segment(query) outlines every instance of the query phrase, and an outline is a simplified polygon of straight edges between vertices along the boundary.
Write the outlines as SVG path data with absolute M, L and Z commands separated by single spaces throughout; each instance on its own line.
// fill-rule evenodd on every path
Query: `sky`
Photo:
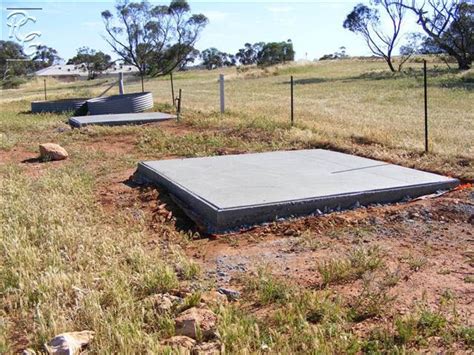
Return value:
M 326 54 L 335 52 L 342 46 L 346 47 L 346 52 L 350 55 L 366 55 L 370 54 L 363 40 L 353 33 L 343 28 L 342 24 L 348 13 L 361 1 L 342 0 L 336 1 L 303 1 L 299 2 L 269 1 L 252 2 L 247 0 L 237 1 L 212 1 L 188 0 L 193 13 L 202 13 L 208 17 L 209 23 L 201 34 L 196 46 L 200 51 L 212 46 L 227 53 L 235 53 L 246 43 L 281 41 L 292 40 L 296 54 L 294 58 L 312 60 Z M 28 10 L 26 15 L 33 17 L 16 32 L 20 38 L 32 33 L 35 38 L 31 43 L 40 43 L 56 49 L 61 57 L 67 60 L 74 56 L 78 48 L 84 46 L 103 51 L 116 57 L 104 39 L 105 34 L 103 22 L 100 15 L 103 10 L 113 10 L 114 0 L 106 0 L 93 2 L 77 0 L 73 1 L 20 1 L 2 1 L 2 15 L 1 38 L 5 40 L 12 40 L 7 23 L 13 21 L 6 19 L 13 10 L 7 9 L 20 7 L 39 8 L 42 10 Z M 408 18 L 405 32 L 416 31 L 417 27 L 413 18 Z M 166 2 L 149 1 L 153 4 L 166 4 Z M 18 20 L 24 15 L 16 15 Z

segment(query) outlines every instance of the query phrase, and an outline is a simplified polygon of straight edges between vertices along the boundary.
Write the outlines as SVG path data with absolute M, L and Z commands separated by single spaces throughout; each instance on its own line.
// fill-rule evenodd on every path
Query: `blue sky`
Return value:
M 209 18 L 210 22 L 201 35 L 196 47 L 201 50 L 211 47 L 215 47 L 222 51 L 234 53 L 246 42 L 277 41 L 292 39 L 296 53 L 296 59 L 313 59 L 335 51 L 341 46 L 345 46 L 349 55 L 368 55 L 369 53 L 362 39 L 341 27 L 345 17 L 359 1 L 342 0 L 338 1 L 309 1 L 299 2 L 265 1 L 258 2 L 244 1 L 197 1 L 189 0 L 193 13 L 203 13 Z M 9 30 L 7 25 L 8 7 L 42 7 L 41 11 L 29 10 L 28 15 L 35 17 L 36 22 L 30 21 L 20 29 L 24 34 L 34 31 L 40 31 L 42 36 L 35 39 L 46 45 L 57 49 L 61 57 L 67 59 L 73 56 L 79 47 L 86 46 L 114 55 L 103 38 L 104 27 L 100 14 L 105 9 L 113 10 L 114 0 L 106 0 L 98 2 L 79 1 L 2 1 L 2 39 L 8 40 Z M 409 19 L 405 33 L 417 29 L 413 19 Z M 151 1 L 153 4 L 166 3 Z

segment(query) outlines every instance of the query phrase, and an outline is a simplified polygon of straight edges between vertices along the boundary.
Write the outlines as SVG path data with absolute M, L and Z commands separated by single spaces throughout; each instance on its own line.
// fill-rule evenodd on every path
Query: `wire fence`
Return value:
M 254 125 L 266 125 L 294 126 L 294 130 L 308 131 L 326 141 L 348 138 L 369 144 L 378 144 L 412 150 L 433 150 L 439 153 L 460 156 L 474 156 L 473 140 L 474 108 L 472 90 L 446 81 L 446 76 L 433 65 L 419 64 L 413 68 L 410 75 L 393 75 L 374 66 L 375 70 L 367 70 L 367 63 L 362 64 L 354 69 L 349 65 L 331 64 L 337 68 L 329 72 L 326 67 L 313 71 L 297 67 L 248 71 L 239 73 L 235 68 L 218 71 L 190 71 L 184 74 L 178 72 L 173 76 L 145 80 L 144 90 L 152 92 L 156 103 L 169 105 L 171 109 L 179 103 L 183 117 L 216 117 L 222 121 L 237 120 Z M 123 89 L 124 93 L 141 92 L 141 78 L 125 75 Z M 98 95 L 109 85 L 118 80 L 114 77 L 96 87 L 91 83 L 90 95 Z M 118 94 L 118 85 L 106 94 Z M 183 99 L 177 101 L 180 91 Z M 53 95 L 59 92 L 54 88 Z

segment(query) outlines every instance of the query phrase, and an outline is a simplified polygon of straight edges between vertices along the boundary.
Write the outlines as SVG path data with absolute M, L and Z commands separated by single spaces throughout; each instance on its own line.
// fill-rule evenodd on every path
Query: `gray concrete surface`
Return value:
M 95 115 L 72 117 L 69 120 L 69 124 L 74 127 L 83 127 L 89 125 L 106 125 L 110 126 L 117 125 L 129 125 L 142 124 L 162 121 L 176 118 L 176 116 L 164 113 L 156 112 L 147 112 L 143 113 L 115 114 Z
M 221 232 L 286 217 L 312 214 L 374 203 L 386 203 L 399 201 L 407 197 L 415 197 L 441 190 L 453 188 L 459 184 L 459 180 L 360 157 L 321 149 L 313 150 L 285 151 L 263 153 L 186 159 L 141 162 L 138 166 L 138 177 L 166 188 L 190 217 L 203 226 L 210 232 Z

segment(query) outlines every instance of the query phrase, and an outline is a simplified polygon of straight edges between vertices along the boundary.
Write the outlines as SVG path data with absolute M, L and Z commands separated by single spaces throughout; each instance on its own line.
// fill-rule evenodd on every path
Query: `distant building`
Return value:
M 84 79 L 88 79 L 88 73 L 84 66 L 80 64 L 75 65 L 73 64 L 57 64 L 37 71 L 34 75 L 41 77 L 49 77 L 57 79 L 63 81 L 72 81 Z M 118 73 L 122 72 L 125 74 L 134 74 L 138 73 L 138 69 L 136 67 L 129 65 L 115 64 L 100 74 L 99 77 L 107 76 L 111 76 L 118 75 Z

